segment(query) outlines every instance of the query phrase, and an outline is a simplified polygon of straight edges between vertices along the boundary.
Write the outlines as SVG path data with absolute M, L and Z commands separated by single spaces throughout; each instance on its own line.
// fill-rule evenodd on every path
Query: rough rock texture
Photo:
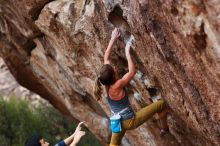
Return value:
M 132 52 L 138 71 L 129 88 L 129 96 L 135 111 L 148 104 L 150 96 L 162 96 L 167 102 L 171 109 L 168 120 L 171 134 L 165 137 L 160 137 L 157 120 L 153 119 L 147 122 L 138 129 L 128 132 L 123 140 L 123 145 L 129 146 L 161 146 L 182 145 L 193 146 L 220 145 L 220 92 L 219 88 L 220 80 L 220 0 L 190 0 L 186 1 L 168 0 L 164 1 L 160 0 L 61 0 L 0 0 L 0 53 L 13 75 L 20 84 L 37 93 L 50 102 L 63 113 L 71 116 L 81 121 L 85 119 L 91 132 L 95 134 L 103 145 L 108 145 L 110 138 L 110 130 L 108 126 L 109 109 L 104 98 L 100 103 L 96 102 L 92 95 L 92 86 L 103 61 L 103 55 L 110 38 L 111 31 L 115 26 L 120 28 L 122 35 L 114 47 L 113 63 L 119 67 L 119 75 L 127 71 L 127 64 L 124 53 L 124 42 L 129 35 L 133 34 L 136 40 L 136 46 Z
M 11 97 L 15 97 L 20 100 L 28 100 L 31 105 L 33 106 L 37 106 L 41 104 L 42 105 L 50 105 L 49 103 L 38 95 L 32 92 L 18 84 L 17 82 L 8 69 L 2 58 L 0 58 L 0 96 L 1 96 L 6 100 L 10 98 Z

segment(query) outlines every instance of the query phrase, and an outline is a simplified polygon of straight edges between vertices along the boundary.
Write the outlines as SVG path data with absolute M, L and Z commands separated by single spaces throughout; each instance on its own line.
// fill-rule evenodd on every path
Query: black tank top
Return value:
M 118 113 L 124 109 L 127 108 L 124 112 L 120 113 L 120 114 L 122 118 L 122 120 L 125 120 L 130 119 L 134 117 L 134 113 L 129 101 L 127 94 L 125 92 L 125 96 L 122 99 L 118 100 L 112 100 L 109 95 L 108 90 L 107 91 L 107 98 L 106 96 L 109 105 L 111 109 L 113 115 L 113 113 Z

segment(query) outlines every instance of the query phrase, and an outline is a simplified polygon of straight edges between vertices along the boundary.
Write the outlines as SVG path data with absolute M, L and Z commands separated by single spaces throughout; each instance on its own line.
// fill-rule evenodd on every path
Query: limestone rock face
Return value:
M 46 99 L 63 113 L 86 123 L 91 132 L 95 134 L 103 145 L 108 145 L 110 138 L 110 133 L 108 117 L 110 112 L 104 97 L 99 103 L 94 100 L 92 93 L 93 84 L 103 63 L 103 56 L 114 27 L 121 28 L 121 37 L 114 46 L 114 51 L 112 55 L 113 64 L 117 66 L 120 74 L 127 72 L 127 64 L 124 52 L 125 42 L 131 34 L 135 37 L 136 43 L 132 51 L 136 66 L 138 70 L 136 75 L 129 85 L 128 91 L 130 100 L 135 111 L 148 104 L 150 97 L 162 96 L 167 102 L 171 110 L 168 119 L 171 134 L 160 138 L 158 121 L 156 116 L 135 130 L 128 131 L 123 140 L 122 145 L 131 146 L 170 146 L 175 145 L 200 146 L 220 145 L 220 72 L 220 0 L 190 0 L 186 1 L 168 0 L 164 1 L 159 0 L 68 0 L 0 0 L 0 54 L 17 81 L 22 85 Z
M 49 103 L 38 95 L 32 92 L 24 87 L 23 87 L 17 83 L 15 79 L 10 72 L 4 62 L 2 58 L 0 58 L 0 96 L 4 97 L 2 98 L 6 100 L 7 100 L 11 97 L 15 97 L 19 100 L 27 100 L 31 105 L 32 106 L 46 105 L 46 106 L 50 105 Z

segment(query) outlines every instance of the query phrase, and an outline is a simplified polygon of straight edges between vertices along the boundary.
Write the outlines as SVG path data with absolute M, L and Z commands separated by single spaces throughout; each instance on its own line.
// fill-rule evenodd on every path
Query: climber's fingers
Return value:
M 111 39 L 116 39 L 120 36 L 120 32 L 118 28 L 115 28 L 112 32 L 111 37 L 113 38 Z

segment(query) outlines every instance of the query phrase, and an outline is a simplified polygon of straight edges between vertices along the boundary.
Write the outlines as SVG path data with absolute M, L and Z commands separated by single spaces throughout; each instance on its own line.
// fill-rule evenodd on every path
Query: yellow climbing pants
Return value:
M 136 128 L 145 122 L 150 118 L 156 113 L 163 113 L 162 111 L 166 109 L 167 107 L 164 101 L 162 100 L 160 100 L 147 106 L 143 108 L 137 112 L 135 113 L 135 117 L 131 119 L 125 120 L 122 121 L 122 131 L 119 133 L 112 133 L 111 142 L 110 141 L 110 146 L 119 146 L 121 144 L 121 140 L 124 135 L 126 131 L 127 130 L 131 130 Z

